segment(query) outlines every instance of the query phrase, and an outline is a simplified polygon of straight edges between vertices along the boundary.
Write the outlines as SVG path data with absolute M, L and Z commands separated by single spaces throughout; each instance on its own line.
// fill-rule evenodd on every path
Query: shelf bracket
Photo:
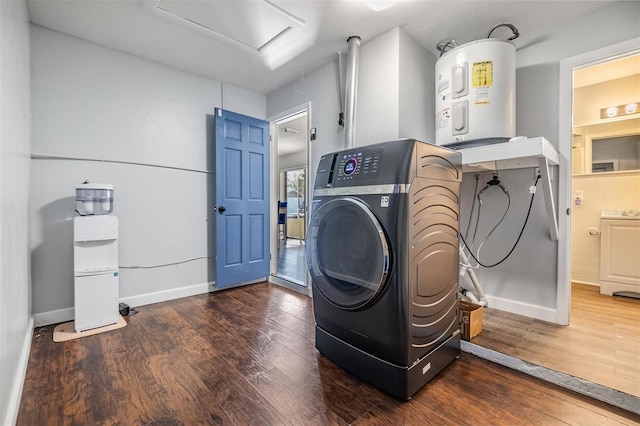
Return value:
M 541 184 L 549 223 L 550 237 L 552 241 L 558 241 L 558 220 L 551 182 L 549 166 L 559 165 L 560 157 L 558 150 L 542 137 L 518 139 L 514 141 L 460 149 L 462 155 L 463 172 L 477 172 L 482 171 L 527 168 L 536 166 L 540 168 Z
M 551 183 L 548 158 L 542 155 L 538 160 L 540 171 L 541 180 L 540 180 L 543 192 L 549 223 L 550 237 L 552 241 L 558 241 L 558 222 L 556 212 L 556 210 Z

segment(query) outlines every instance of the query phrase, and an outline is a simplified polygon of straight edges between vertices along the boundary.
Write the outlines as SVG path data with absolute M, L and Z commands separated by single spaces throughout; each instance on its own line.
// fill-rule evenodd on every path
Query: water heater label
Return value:
M 438 93 L 441 94 L 448 89 L 449 89 L 449 80 L 445 80 L 439 83 L 438 84 Z
M 450 109 L 451 108 L 444 108 L 444 109 L 436 113 L 436 129 L 440 129 L 450 127 L 451 116 Z
M 477 62 L 473 63 L 472 72 L 472 87 L 489 87 L 493 85 L 493 61 L 489 60 L 490 61 L 485 61 Z
M 490 89 L 488 88 L 481 88 L 475 90 L 475 97 L 474 102 L 476 105 L 489 104 L 490 104 Z

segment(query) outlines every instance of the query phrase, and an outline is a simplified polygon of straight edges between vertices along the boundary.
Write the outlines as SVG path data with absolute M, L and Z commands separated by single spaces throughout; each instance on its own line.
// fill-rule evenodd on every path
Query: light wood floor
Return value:
M 481 346 L 628 393 L 640 397 L 640 300 L 600 295 L 597 287 L 573 283 L 570 326 L 564 327 L 488 308 L 484 313 L 483 332 L 471 341 Z
M 365 425 L 369 424 L 410 425 L 564 425 L 603 425 L 638 424 L 639 417 L 465 353 L 420 390 L 410 402 L 401 402 L 357 379 L 318 354 L 314 347 L 314 324 L 311 300 L 307 297 L 267 283 L 254 285 L 140 307 L 138 314 L 127 318 L 126 328 L 62 343 L 52 342 L 52 327 L 35 330 L 30 359 L 17 423 L 21 425 L 123 424 L 174 425 L 212 424 L 259 425 Z

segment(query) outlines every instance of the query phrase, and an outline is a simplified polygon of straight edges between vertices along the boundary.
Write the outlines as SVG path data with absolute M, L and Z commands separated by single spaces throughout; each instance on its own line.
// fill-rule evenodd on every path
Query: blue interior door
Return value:
M 216 288 L 225 288 L 239 284 L 253 281 L 267 277 L 270 271 L 269 232 L 269 213 L 270 209 L 269 182 L 269 122 L 216 108 L 215 115 L 216 189 Z

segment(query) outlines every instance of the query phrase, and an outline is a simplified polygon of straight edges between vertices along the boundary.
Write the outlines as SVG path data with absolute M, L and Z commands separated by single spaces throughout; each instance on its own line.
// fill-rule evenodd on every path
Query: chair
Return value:
M 280 247 L 281 240 L 284 240 L 286 246 L 287 234 L 287 201 L 278 201 L 278 234 L 279 232 L 278 241 L 278 247 Z

